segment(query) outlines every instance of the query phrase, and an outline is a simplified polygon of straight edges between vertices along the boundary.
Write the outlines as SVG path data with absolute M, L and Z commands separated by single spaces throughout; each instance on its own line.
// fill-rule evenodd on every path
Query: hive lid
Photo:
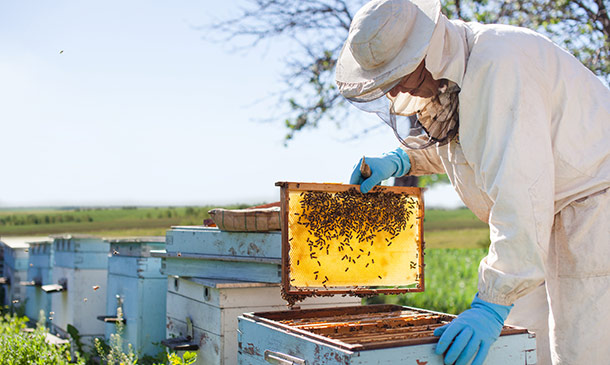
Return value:
M 279 182 L 275 184 L 281 187 L 282 231 L 282 295 L 291 304 L 308 296 L 323 296 L 341 294 L 364 296 L 424 291 L 423 228 L 424 207 L 421 188 L 377 186 L 365 195 L 360 192 L 357 185 Z

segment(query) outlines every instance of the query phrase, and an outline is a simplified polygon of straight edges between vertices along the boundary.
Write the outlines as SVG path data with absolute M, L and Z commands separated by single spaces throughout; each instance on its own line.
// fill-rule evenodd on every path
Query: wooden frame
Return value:
M 281 277 L 283 294 L 287 300 L 292 297 L 298 300 L 308 296 L 323 296 L 341 294 L 360 296 L 369 296 L 381 294 L 400 294 L 410 292 L 421 292 L 425 290 L 424 279 L 424 249 L 425 245 L 423 234 L 424 205 L 422 189 L 415 187 L 375 186 L 372 191 L 391 192 L 416 196 L 419 203 L 419 216 L 414 219 L 419 219 L 423 222 L 419 224 L 418 265 L 418 273 L 419 281 L 415 287 L 374 288 L 366 287 L 342 288 L 334 287 L 330 289 L 319 289 L 295 288 L 291 285 L 290 270 L 289 216 L 289 192 L 294 191 L 314 191 L 334 193 L 347 191 L 354 188 L 360 189 L 358 185 L 320 183 L 276 182 L 281 189 L 282 270 Z

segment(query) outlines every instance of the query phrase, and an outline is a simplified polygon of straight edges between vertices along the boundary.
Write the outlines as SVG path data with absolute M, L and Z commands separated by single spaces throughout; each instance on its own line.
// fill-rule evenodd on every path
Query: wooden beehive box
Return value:
M 106 315 L 96 317 L 105 323 L 105 337 L 108 342 L 112 333 L 116 333 L 117 307 L 122 308 L 124 328 L 123 339 L 124 343 L 130 343 L 138 354 L 154 356 L 161 350 L 158 345 L 165 337 L 166 294 L 167 286 L 167 276 L 161 273 L 161 258 L 151 256 L 151 251 L 165 249 L 165 237 L 160 237 L 142 237 L 106 239 L 110 246 L 110 256 L 108 260 L 108 270 L 106 306 L 107 310 Z
M 0 283 L 4 291 L 4 305 L 12 307 L 18 307 L 24 304 L 26 296 L 25 286 L 21 285 L 21 281 L 26 281 L 28 264 L 29 248 L 28 242 L 37 239 L 34 237 L 3 237 L 0 241 L 2 245 L 3 255 L 3 271 Z
M 170 277 L 168 281 L 167 294 L 167 344 L 175 350 L 189 350 L 197 351 L 198 359 L 196 364 L 208 364 L 231 365 L 237 363 L 238 343 L 238 316 L 246 312 L 282 310 L 286 309 L 286 302 L 282 299 L 280 285 L 271 283 L 259 283 L 221 279 L 205 278 L 186 278 Z M 336 296 L 338 297 L 309 298 L 300 304 L 302 308 L 333 308 L 359 304 L 359 298 Z
M 174 351 L 192 350 L 198 353 L 197 364 L 220 364 L 231 365 L 237 363 L 237 317 L 245 312 L 264 310 L 281 310 L 287 307 L 281 295 L 281 232 L 225 232 L 218 229 L 198 226 L 172 227 L 166 234 L 166 251 L 151 253 L 163 259 L 162 270 L 169 277 L 167 287 L 166 322 L 166 340 L 162 342 Z M 360 298 L 340 297 L 330 298 L 310 298 L 301 304 L 305 307 L 333 307 L 360 304 Z
M 245 314 L 239 318 L 239 364 L 247 365 L 280 364 L 295 364 L 304 365 L 323 364 L 327 365 L 384 364 L 443 365 L 442 355 L 436 355 L 434 351 L 438 338 L 431 335 L 434 329 L 449 322 L 453 316 L 420 309 L 390 305 L 371 305 L 355 307 L 255 313 Z M 536 363 L 536 344 L 534 335 L 522 329 L 505 326 L 502 334 L 491 348 L 485 364 L 492 365 L 519 365 Z
M 218 229 L 199 226 L 178 226 L 168 231 L 166 237 L 166 252 L 153 254 L 163 258 L 162 271 L 167 275 L 190 277 L 204 277 L 229 280 L 271 283 L 279 283 L 281 279 L 281 232 L 226 232 Z
M 59 235 L 53 237 L 54 263 L 52 275 L 54 284 L 41 286 L 43 290 L 52 297 L 52 314 L 49 318 L 52 325 L 50 330 L 64 338 L 68 337 L 68 325 L 74 326 L 80 333 L 84 344 L 91 346 L 95 337 L 103 337 L 105 332 L 105 324 L 96 320 L 97 316 L 106 314 L 106 299 L 109 244 L 100 238 L 87 235 Z
M 53 284 L 52 273 L 53 253 L 52 246 L 52 240 L 46 239 L 38 241 L 29 242 L 29 263 L 27 271 L 27 280 L 21 283 L 26 286 L 26 297 L 27 297 L 25 314 L 31 321 L 35 322 L 39 320 L 40 312 L 43 311 L 47 322 L 51 307 L 51 298 L 40 288 L 44 285 Z

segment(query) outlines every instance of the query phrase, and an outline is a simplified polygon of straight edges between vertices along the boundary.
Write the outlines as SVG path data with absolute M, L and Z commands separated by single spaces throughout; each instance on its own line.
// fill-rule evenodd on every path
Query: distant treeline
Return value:
M 28 214 L 26 215 L 10 215 L 0 218 L 0 225 L 5 226 L 35 225 L 44 224 L 68 223 L 73 222 L 77 223 L 84 222 L 93 222 L 94 218 L 88 215 L 62 214 Z
M 210 206 L 200 207 L 146 207 L 124 206 L 125 207 L 103 208 L 75 208 L 69 211 L 64 210 L 37 212 L 26 212 L 22 213 L 14 212 L 11 214 L 0 214 L 0 225 L 5 227 L 14 226 L 43 225 L 49 225 L 67 223 L 76 223 L 107 222 L 113 220 L 156 220 L 179 219 L 191 219 L 195 221 L 200 221 L 204 218 L 210 217 L 207 212 L 212 208 Z M 233 208 L 241 208 L 246 207 L 243 205 L 233 206 Z

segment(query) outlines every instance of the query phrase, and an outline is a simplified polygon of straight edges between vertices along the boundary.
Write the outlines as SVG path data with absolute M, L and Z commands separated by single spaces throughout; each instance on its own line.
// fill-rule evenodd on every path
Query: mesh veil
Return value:
M 409 149 L 422 149 L 435 144 L 445 145 L 457 135 L 459 124 L 458 108 L 459 104 L 458 94 L 461 88 L 451 81 L 443 80 L 436 96 L 429 98 L 416 97 L 406 93 L 400 93 L 395 98 L 387 94 L 397 83 L 390 84 L 385 90 L 380 89 L 375 92 L 370 92 L 364 97 L 347 99 L 356 107 L 364 111 L 375 114 L 391 127 L 399 141 Z

